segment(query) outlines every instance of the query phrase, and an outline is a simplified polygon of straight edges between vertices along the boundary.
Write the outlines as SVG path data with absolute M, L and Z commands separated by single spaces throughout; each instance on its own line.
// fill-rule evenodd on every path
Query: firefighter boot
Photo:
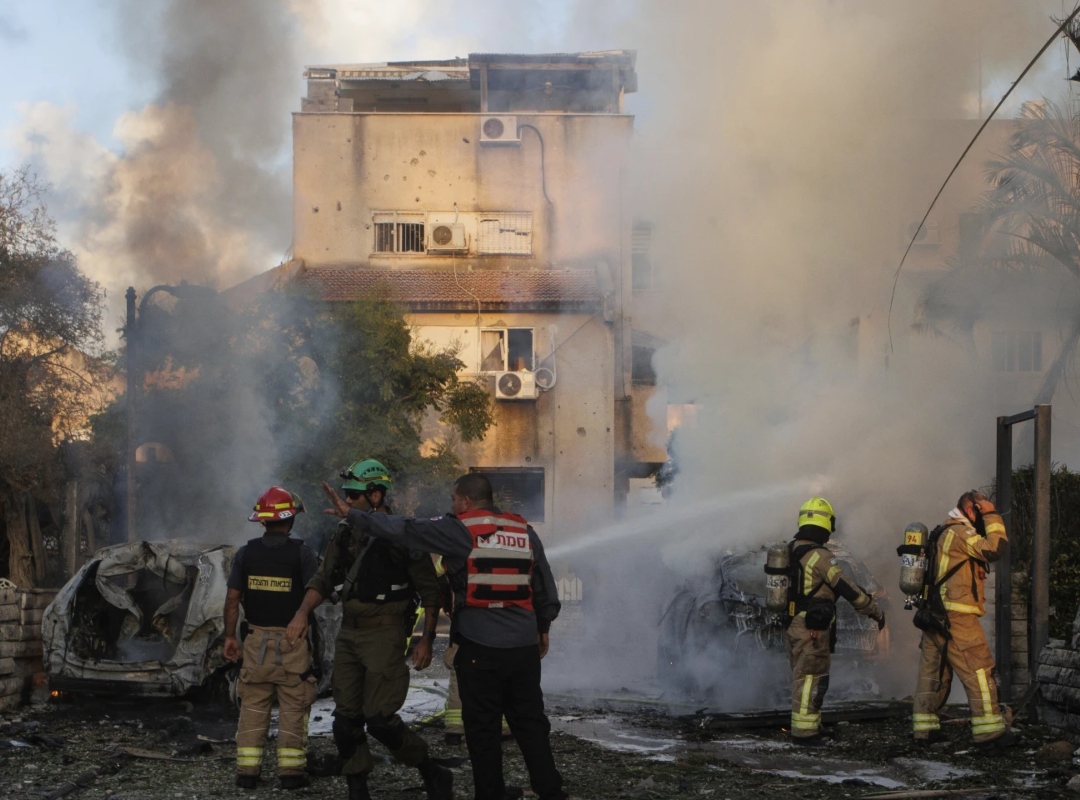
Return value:
M 431 758 L 427 756 L 418 766 L 428 800 L 454 800 L 452 791 L 453 783 L 453 775 L 450 770 L 435 763 Z
M 360 775 L 347 775 L 346 778 L 348 790 L 348 800 L 372 800 L 368 788 L 366 775 Z

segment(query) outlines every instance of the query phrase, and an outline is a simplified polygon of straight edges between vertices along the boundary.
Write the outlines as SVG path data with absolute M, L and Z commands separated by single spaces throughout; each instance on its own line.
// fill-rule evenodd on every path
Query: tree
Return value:
M 916 330 L 970 339 L 975 323 L 990 318 L 997 310 L 990 301 L 994 296 L 1015 298 L 1020 291 L 1037 302 L 1040 316 L 1053 315 L 1065 328 L 1063 347 L 1048 369 L 1034 402 L 1048 403 L 1068 373 L 1080 342 L 1080 107 L 1071 104 L 1063 108 L 1046 100 L 1025 104 L 1003 153 L 986 164 L 990 187 L 977 206 L 973 221 L 981 232 L 977 248 L 949 261 L 949 272 L 926 288 L 917 310 Z
M 357 459 L 370 456 L 382 460 L 394 474 L 396 511 L 432 511 L 444 507 L 449 481 L 459 469 L 456 444 L 480 439 L 494 420 L 488 391 L 457 376 L 462 364 L 453 353 L 432 352 L 414 342 L 402 308 L 378 298 L 331 307 L 304 297 L 269 292 L 249 307 L 229 307 L 225 295 L 186 295 L 167 304 L 148 303 L 139 325 L 139 373 L 143 391 L 137 427 L 139 442 L 152 442 L 160 454 L 156 464 L 140 463 L 138 506 L 140 536 L 158 538 L 196 533 L 220 541 L 236 540 L 238 532 L 250 535 L 242 519 L 258 495 L 274 482 L 300 493 L 315 513 L 298 518 L 298 533 L 310 532 L 322 522 L 320 484 Z M 431 452 L 421 453 L 424 426 L 433 416 L 442 419 L 444 438 Z
M 56 506 L 63 470 L 59 456 L 61 444 L 85 435 L 89 417 L 101 399 L 108 366 L 102 359 L 102 290 L 80 272 L 74 255 L 57 244 L 54 224 L 43 204 L 44 187 L 26 167 L 9 173 L 0 172 L 0 492 L 11 558 L 8 571 L 19 584 L 30 585 L 44 577 L 44 556 L 35 527 L 39 524 L 38 501 Z

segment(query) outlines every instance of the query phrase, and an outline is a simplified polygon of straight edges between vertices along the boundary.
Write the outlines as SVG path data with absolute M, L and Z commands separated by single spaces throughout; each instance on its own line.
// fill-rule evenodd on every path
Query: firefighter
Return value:
M 832 505 L 822 497 L 813 497 L 803 504 L 799 513 L 799 529 L 791 545 L 792 580 L 786 641 L 792 670 L 792 700 L 791 731 L 792 741 L 800 745 L 816 746 L 821 744 L 821 707 L 828 688 L 831 657 L 835 644 L 836 599 L 845 598 L 856 611 L 875 620 L 880 631 L 885 625 L 885 617 L 868 593 L 846 579 L 832 554 L 825 546 L 835 529 L 836 517 Z
M 943 524 L 931 534 L 927 603 L 918 616 L 924 619 L 936 617 L 938 622 L 925 624 L 920 644 L 921 657 L 913 710 L 913 736 L 918 741 L 931 741 L 940 737 L 938 711 L 948 698 L 954 673 L 958 676 L 966 692 L 971 710 L 973 739 L 982 751 L 994 751 L 1012 742 L 1015 734 L 1009 731 L 999 703 L 993 672 L 995 666 L 985 633 L 978 619 L 985 614 L 985 580 L 989 563 L 999 559 L 1008 545 L 1005 527 L 993 504 L 982 494 L 972 491 L 963 494 Z
M 506 787 L 503 779 L 500 720 L 504 714 L 524 757 L 533 791 L 543 800 L 568 800 L 549 743 L 550 724 L 545 714 L 541 684 L 541 660 L 548 651 L 550 626 L 560 609 L 556 586 L 539 537 L 522 517 L 496 508 L 488 478 L 474 473 L 457 478 L 451 494 L 452 513 L 430 520 L 369 513 L 344 504 L 329 485 L 323 484 L 335 513 L 374 537 L 443 556 L 454 597 L 451 640 L 459 646 L 454 662 L 461 698 L 465 739 L 472 766 L 476 800 L 497 800 L 523 796 L 519 787 Z
M 431 663 L 440 599 L 433 562 L 426 553 L 411 551 L 399 544 L 372 538 L 350 520 L 342 520 L 317 573 L 308 583 L 304 600 L 288 627 L 288 634 L 296 640 L 306 633 L 309 613 L 342 584 L 343 620 L 336 644 L 333 678 L 334 714 L 333 735 L 343 764 L 350 800 L 370 800 L 367 777 L 374 767 L 366 733 L 381 742 L 398 762 L 418 768 L 429 800 L 452 800 L 452 773 L 431 760 L 426 742 L 397 716 L 405 701 L 409 686 L 409 672 L 402 640 L 409 632 L 404 618 L 414 596 L 419 593 L 424 611 L 423 634 L 412 655 L 415 670 L 426 669 Z M 387 514 L 386 495 L 393 485 L 385 466 L 373 459 L 358 461 L 341 473 L 346 508 L 377 514 Z
M 276 698 L 279 709 L 279 733 L 277 743 L 278 773 L 282 789 L 296 789 L 309 785 L 305 769 L 309 710 L 316 697 L 316 682 L 312 669 L 312 658 L 307 638 L 289 639 L 285 630 L 300 606 L 306 584 L 315 574 L 319 563 L 312 550 L 289 534 L 297 514 L 305 510 L 298 496 L 274 485 L 259 498 L 248 521 L 263 523 L 263 537 L 250 540 L 235 553 L 228 580 L 224 614 L 225 633 L 224 656 L 234 662 L 241 658 L 241 646 L 236 637 L 239 608 L 242 603 L 249 630 L 243 644 L 243 658 L 236 692 L 241 704 L 236 740 L 237 754 L 236 786 L 252 790 L 257 784 L 270 723 L 271 708 Z

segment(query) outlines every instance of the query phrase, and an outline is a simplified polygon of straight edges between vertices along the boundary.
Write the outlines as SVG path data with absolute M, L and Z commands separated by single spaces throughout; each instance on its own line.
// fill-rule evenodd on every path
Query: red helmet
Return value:
M 254 513 L 249 516 L 248 520 L 254 522 L 265 522 L 291 519 L 305 510 L 302 502 L 298 495 L 290 492 L 279 486 L 273 486 L 260 496 L 254 508 Z

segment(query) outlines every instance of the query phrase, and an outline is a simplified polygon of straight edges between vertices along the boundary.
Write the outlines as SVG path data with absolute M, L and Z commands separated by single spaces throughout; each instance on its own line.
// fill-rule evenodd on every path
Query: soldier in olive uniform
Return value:
M 414 668 L 421 671 L 431 663 L 440 599 L 436 575 L 430 556 L 369 536 L 341 522 L 317 574 L 308 584 L 303 603 L 288 627 L 288 635 L 296 640 L 305 633 L 309 614 L 342 583 L 343 623 L 337 639 L 333 678 L 334 714 L 333 735 L 341 757 L 351 800 L 370 800 L 367 777 L 374 767 L 364 730 L 383 744 L 398 762 L 418 768 L 430 800 L 452 800 L 452 773 L 431 760 L 425 741 L 403 723 L 398 715 L 409 689 L 409 673 L 402 641 L 406 626 L 405 617 L 413 596 L 419 593 L 424 611 L 424 633 L 414 652 Z M 384 501 L 392 483 L 383 464 L 371 459 L 358 462 L 341 474 L 348 507 L 365 511 L 389 513 Z

